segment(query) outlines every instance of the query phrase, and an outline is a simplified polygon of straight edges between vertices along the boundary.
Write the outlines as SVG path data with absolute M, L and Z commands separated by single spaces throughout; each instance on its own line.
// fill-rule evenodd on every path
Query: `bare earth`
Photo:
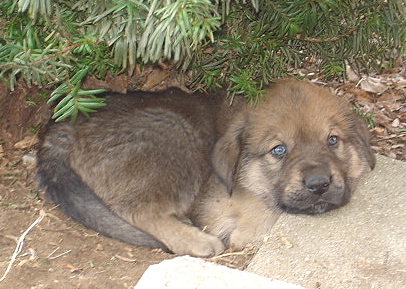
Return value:
M 7 173 L 2 172 L 0 182 L 1 199 L 0 216 L 0 276 L 4 273 L 16 246 L 16 242 L 23 233 L 40 215 L 45 213 L 43 220 L 30 231 L 25 239 L 24 245 L 10 272 L 0 284 L 0 288 L 132 288 L 148 266 L 174 256 L 165 253 L 144 248 L 136 248 L 112 239 L 100 236 L 94 232 L 85 228 L 69 219 L 51 204 L 43 201 L 43 195 L 36 189 L 36 185 L 33 179 L 33 169 L 20 164 L 11 164 L 15 167 Z M 17 153 L 15 161 L 19 158 Z
M 3 155 L 0 169 L 0 279 L 6 270 L 10 262 L 19 238 L 40 216 L 44 216 L 42 220 L 29 231 L 25 238 L 22 249 L 4 280 L 0 282 L 0 288 L 29 288 L 33 289 L 46 288 L 133 288 L 148 266 L 176 256 L 158 250 L 136 247 L 105 237 L 85 228 L 67 217 L 54 205 L 44 200 L 43 192 L 38 190 L 34 175 L 34 166 L 32 162 L 24 162 L 28 152 L 21 150 L 14 150 Z M 254 254 L 254 250 L 248 249 L 242 253 L 230 254 L 220 257 L 213 258 L 213 261 L 233 268 L 244 269 Z M 35 153 L 31 151 L 29 155 Z

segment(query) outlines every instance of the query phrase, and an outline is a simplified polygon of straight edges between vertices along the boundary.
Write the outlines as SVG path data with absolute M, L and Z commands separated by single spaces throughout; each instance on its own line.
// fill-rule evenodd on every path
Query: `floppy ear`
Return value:
M 366 160 L 371 170 L 375 167 L 376 162 L 376 158 L 374 153 L 370 145 L 370 140 L 371 136 L 369 130 L 368 132 L 367 126 L 364 120 L 359 116 L 354 114 L 353 120 L 354 124 L 354 128 L 355 132 L 353 140 L 355 144 L 355 146 L 359 149 L 358 153 L 362 156 L 364 160 Z
M 242 136 L 245 123 L 245 119 L 241 116 L 231 122 L 223 135 L 219 138 L 214 147 L 212 155 L 212 164 L 215 172 L 219 176 L 222 181 L 227 187 L 229 193 L 231 194 L 232 192 L 234 182 L 238 168 L 242 147 Z

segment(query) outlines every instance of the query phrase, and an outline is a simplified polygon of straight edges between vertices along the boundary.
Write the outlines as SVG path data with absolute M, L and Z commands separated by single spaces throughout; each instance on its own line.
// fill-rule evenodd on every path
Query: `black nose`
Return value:
M 320 195 L 324 194 L 328 189 L 330 184 L 330 176 L 322 174 L 315 174 L 317 175 L 312 175 L 307 177 L 304 181 L 306 188 L 310 191 L 315 194 Z

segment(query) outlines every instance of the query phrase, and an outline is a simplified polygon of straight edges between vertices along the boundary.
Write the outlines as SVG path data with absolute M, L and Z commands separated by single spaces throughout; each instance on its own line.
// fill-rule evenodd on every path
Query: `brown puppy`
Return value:
M 281 210 L 296 213 L 321 213 L 345 204 L 354 188 L 356 180 L 367 166 L 373 168 L 375 160 L 368 143 L 369 137 L 364 124 L 343 102 L 325 90 L 304 82 L 285 80 L 272 85 L 258 106 L 253 108 L 240 101 L 230 107 L 219 97 L 191 96 L 175 90 L 157 94 L 137 93 L 127 96 L 114 96 L 107 107 L 88 119 L 83 118 L 74 124 L 66 123 L 51 124 L 43 139 L 38 155 L 38 173 L 41 184 L 52 201 L 59 204 L 68 215 L 87 226 L 106 235 L 134 244 L 167 249 L 175 253 L 199 256 L 217 255 L 230 245 L 238 249 L 267 235 Z

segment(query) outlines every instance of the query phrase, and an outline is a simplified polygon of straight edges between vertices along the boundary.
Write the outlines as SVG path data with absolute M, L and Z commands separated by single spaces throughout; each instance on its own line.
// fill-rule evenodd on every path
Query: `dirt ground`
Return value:
M 45 288 L 49 289 L 80 288 L 92 289 L 101 288 L 133 288 L 148 266 L 176 256 L 158 250 L 136 247 L 105 237 L 85 228 L 67 217 L 55 206 L 44 200 L 43 192 L 38 190 L 34 175 L 33 150 L 20 150 L 16 149 L 2 154 L 2 162 L 0 166 L 0 279 L 6 271 L 16 247 L 18 240 L 23 234 L 39 217 L 44 216 L 42 220 L 29 231 L 25 238 L 22 249 L 6 277 L 0 284 L 0 288 L 29 288 L 34 289 Z M 246 252 L 226 255 L 212 260 L 230 267 L 244 269 L 255 252 L 247 249 Z
M 9 115 L 2 114 L 2 119 L 13 119 L 13 123 L 2 123 L 4 131 L 9 132 L 11 128 L 19 129 L 17 139 L 24 139 L 12 147 L 0 144 L 0 281 L 4 275 L 4 279 L 0 283 L 0 288 L 127 288 L 133 288 L 148 266 L 175 256 L 161 251 L 135 247 L 100 235 L 77 224 L 60 212 L 58 208 L 44 200 L 43 192 L 38 190 L 34 175 L 35 137 L 37 130 L 33 130 L 29 133 L 21 129 L 20 125 L 27 113 L 20 113 L 17 119 L 15 113 L 9 110 Z M 403 70 L 394 74 L 401 80 L 392 81 L 391 75 L 383 77 L 388 87 L 384 94 L 367 93 L 353 84 L 349 86 L 337 86 L 341 93 L 362 110 L 374 116 L 375 127 L 372 131 L 374 135 L 373 146 L 378 153 L 406 161 L 404 138 L 406 134 L 405 74 Z M 244 269 L 255 252 L 255 248 L 251 248 L 242 253 L 225 255 L 211 260 L 235 268 Z M 33 228 L 27 232 L 17 257 L 13 260 L 13 253 L 16 249 L 18 241 L 33 223 Z M 32 107 L 25 97 L 21 97 L 28 107 Z M 26 128 L 30 125 L 37 126 L 37 121 L 33 124 L 25 124 Z M 3 141 L 9 136 L 3 133 Z M 8 94 L 1 99 L 10 99 Z M 36 224 L 34 222 L 39 218 L 43 218 Z M 33 110 L 34 115 L 38 115 L 37 110 Z M 5 108 L 4 101 L 0 108 Z
M 22 250 L 4 281 L 0 282 L 0 288 L 133 288 L 136 283 L 148 266 L 174 256 L 158 251 L 143 248 L 136 248 L 120 242 L 99 235 L 70 220 L 51 204 L 44 201 L 42 193 L 38 191 L 33 176 L 33 169 L 31 164 L 25 165 L 21 160 L 21 151 L 15 151 L 12 155 L 8 155 L 9 163 L 9 169 L 7 173 L 2 173 L 0 181 L 1 198 L 0 219 L 1 226 L 0 233 L 0 275 L 4 273 L 9 263 L 19 238 L 42 213 L 46 216 L 27 234 Z

